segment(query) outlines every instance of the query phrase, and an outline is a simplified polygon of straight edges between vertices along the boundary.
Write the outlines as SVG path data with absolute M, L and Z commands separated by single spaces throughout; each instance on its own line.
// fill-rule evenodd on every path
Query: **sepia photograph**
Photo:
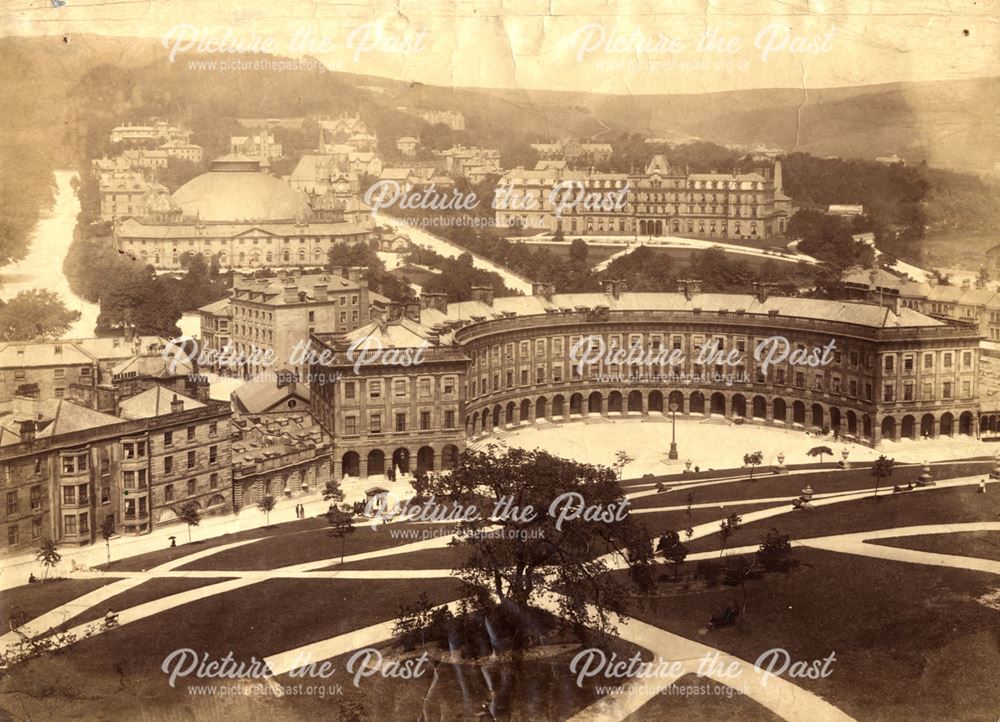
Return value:
M 1000 705 L 1000 0 L 241 0 L 2 0 L 0 25 L 0 722 L 124 721 L 429 722 L 998 722 Z

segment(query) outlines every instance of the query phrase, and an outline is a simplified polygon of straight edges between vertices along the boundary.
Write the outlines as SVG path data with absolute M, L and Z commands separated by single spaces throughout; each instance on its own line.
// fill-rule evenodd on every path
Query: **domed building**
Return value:
M 269 221 L 302 220 L 309 218 L 310 209 L 306 196 L 281 180 L 262 172 L 260 159 L 237 155 L 227 155 L 212 161 L 209 172 L 197 176 L 180 187 L 172 196 L 186 216 L 203 221 L 265 220 Z
M 114 240 L 118 250 L 159 270 L 179 270 L 184 253 L 200 253 L 210 262 L 214 257 L 222 268 L 244 268 L 320 267 L 326 264 L 330 248 L 336 243 L 350 243 L 367 240 L 373 225 L 370 216 L 352 213 L 349 221 L 345 221 L 344 202 L 332 206 L 327 198 L 320 208 L 313 209 L 309 195 L 267 172 L 260 159 L 239 155 L 228 155 L 212 160 L 209 171 L 191 179 L 171 195 L 161 186 L 149 191 L 145 215 L 116 222 Z

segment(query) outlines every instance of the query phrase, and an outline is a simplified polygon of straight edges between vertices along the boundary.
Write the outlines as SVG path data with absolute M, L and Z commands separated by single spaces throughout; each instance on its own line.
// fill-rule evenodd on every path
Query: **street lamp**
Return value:
M 669 460 L 677 460 L 679 457 L 676 441 L 676 412 L 678 409 L 678 405 L 672 402 L 668 404 L 668 409 L 671 413 L 672 417 L 672 437 L 670 449 L 668 456 Z

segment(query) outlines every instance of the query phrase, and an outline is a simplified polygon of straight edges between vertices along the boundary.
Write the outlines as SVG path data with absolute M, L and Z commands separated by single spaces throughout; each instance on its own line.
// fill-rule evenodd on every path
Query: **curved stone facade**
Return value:
M 449 304 L 434 296 L 425 297 L 418 308 L 391 307 L 388 319 L 337 338 L 313 342 L 335 350 L 333 366 L 343 374 L 335 384 L 314 383 L 314 409 L 335 439 L 335 474 L 379 475 L 391 468 L 441 469 L 445 446 L 460 448 L 499 429 L 580 419 L 597 414 L 613 417 L 653 415 L 721 416 L 758 424 L 815 430 L 862 443 L 877 444 L 879 440 L 979 433 L 979 335 L 975 328 L 941 323 L 914 311 L 838 301 L 724 294 L 630 294 L 617 287 L 604 294 L 545 295 L 542 285 L 537 296 L 494 299 L 488 289 L 476 289 L 475 301 Z M 382 346 L 427 344 L 421 366 L 363 367 L 359 374 L 342 356 L 349 343 L 376 336 Z M 423 377 L 429 394 L 420 403 L 459 411 L 452 428 L 434 423 L 425 429 L 417 426 L 416 382 Z M 440 373 L 458 381 L 447 397 L 440 395 Z M 367 402 L 377 406 L 378 432 L 372 429 Z M 398 418 L 400 426 L 385 430 L 383 422 Z M 398 399 L 385 395 L 396 386 L 404 391 Z M 370 399 L 372 381 L 378 385 L 377 398 Z M 420 453 L 431 463 L 414 463 Z M 798 358 L 781 358 L 781 350 Z

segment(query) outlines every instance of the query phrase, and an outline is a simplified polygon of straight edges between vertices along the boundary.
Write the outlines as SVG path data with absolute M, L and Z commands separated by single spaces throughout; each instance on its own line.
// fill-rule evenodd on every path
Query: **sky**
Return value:
M 694 93 L 775 87 L 817 88 L 919 80 L 948 80 L 1000 75 L 1000 0 L 753 0 L 624 0 L 420 0 L 331 2 L 292 0 L 4 0 L 0 9 L 0 35 L 71 35 L 81 33 L 158 39 L 175 62 L 224 61 L 236 48 L 293 57 L 313 56 L 330 69 L 447 86 L 551 89 L 613 93 Z

